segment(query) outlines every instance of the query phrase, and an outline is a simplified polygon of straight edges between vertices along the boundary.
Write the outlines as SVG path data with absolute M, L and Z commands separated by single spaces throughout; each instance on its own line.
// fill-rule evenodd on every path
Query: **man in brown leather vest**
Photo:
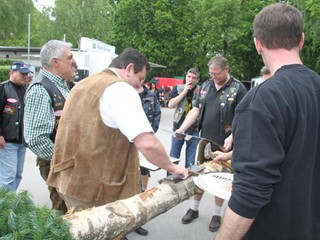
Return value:
M 186 177 L 188 173 L 184 167 L 173 164 L 159 140 L 155 136 L 141 105 L 139 96 L 135 89 L 140 87 L 143 83 L 150 66 L 146 58 L 135 49 L 130 48 L 125 50 L 113 60 L 108 69 L 84 79 L 75 86 L 69 95 L 59 125 L 51 171 L 47 181 L 48 185 L 56 187 L 66 203 L 68 209 L 80 210 L 91 207 L 103 205 L 116 200 L 130 197 L 140 192 L 139 179 L 139 173 L 138 150 L 152 163 L 174 174 L 180 174 Z

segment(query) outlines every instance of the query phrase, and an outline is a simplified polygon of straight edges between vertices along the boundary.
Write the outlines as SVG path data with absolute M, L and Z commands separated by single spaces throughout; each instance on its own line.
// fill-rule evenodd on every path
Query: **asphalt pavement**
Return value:
M 165 213 L 153 219 L 144 225 L 143 227 L 149 231 L 148 236 L 141 236 L 134 232 L 131 233 L 126 237 L 130 240 L 158 240 L 162 239 L 175 240 L 205 240 L 214 239 L 215 233 L 209 231 L 209 224 L 211 220 L 213 208 L 214 198 L 212 194 L 205 193 L 201 202 L 199 210 L 199 217 L 189 224 L 182 224 L 181 219 L 191 205 L 191 199 L 185 201 L 176 206 Z M 26 190 L 30 192 L 36 205 L 40 207 L 43 206 L 51 207 L 51 203 L 49 197 L 49 193 L 46 184 L 42 179 L 36 166 L 35 156 L 29 149 L 27 152 L 22 182 L 19 187 L 18 192 L 22 190 Z M 168 153 L 170 149 L 171 137 L 167 132 L 160 130 L 163 129 L 172 130 L 173 113 L 173 109 L 162 108 L 162 115 L 160 125 L 160 129 L 156 134 Z M 166 177 L 166 171 L 162 170 L 151 172 L 151 177 L 148 186 L 149 189 L 158 185 L 157 180 Z M 181 157 L 181 164 L 184 164 L 185 154 L 185 147 L 183 147 Z M 227 207 L 225 203 L 224 208 Z

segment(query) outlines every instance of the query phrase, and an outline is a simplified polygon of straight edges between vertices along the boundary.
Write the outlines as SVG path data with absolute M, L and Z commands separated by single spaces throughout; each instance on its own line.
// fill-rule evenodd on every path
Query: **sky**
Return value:
M 33 0 L 34 3 L 38 10 L 40 10 L 44 7 L 46 7 L 53 6 L 55 1 L 56 0 Z

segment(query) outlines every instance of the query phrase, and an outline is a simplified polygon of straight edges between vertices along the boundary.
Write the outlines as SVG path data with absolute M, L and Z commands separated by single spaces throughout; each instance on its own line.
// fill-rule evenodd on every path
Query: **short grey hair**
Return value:
M 222 56 L 220 55 L 218 55 L 214 57 L 210 59 L 210 60 L 207 65 L 209 69 L 216 67 L 219 67 L 224 70 L 225 69 L 229 66 L 228 60 Z
M 71 49 L 72 45 L 71 43 L 66 42 L 58 40 L 50 40 L 43 46 L 40 52 L 40 57 L 41 63 L 43 67 L 51 67 L 51 62 L 53 58 L 61 58 L 63 55 L 65 50 L 67 49 Z

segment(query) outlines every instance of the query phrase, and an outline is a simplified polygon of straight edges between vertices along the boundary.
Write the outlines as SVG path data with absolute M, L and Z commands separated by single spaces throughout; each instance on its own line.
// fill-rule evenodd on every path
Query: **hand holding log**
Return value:
M 213 152 L 212 152 L 211 148 L 211 144 L 210 143 L 206 144 L 206 145 L 204 149 L 204 156 L 206 159 L 210 159 L 214 160 L 217 155 Z M 233 173 L 233 171 L 232 167 L 230 163 L 226 161 L 215 161 L 217 162 L 231 170 Z

